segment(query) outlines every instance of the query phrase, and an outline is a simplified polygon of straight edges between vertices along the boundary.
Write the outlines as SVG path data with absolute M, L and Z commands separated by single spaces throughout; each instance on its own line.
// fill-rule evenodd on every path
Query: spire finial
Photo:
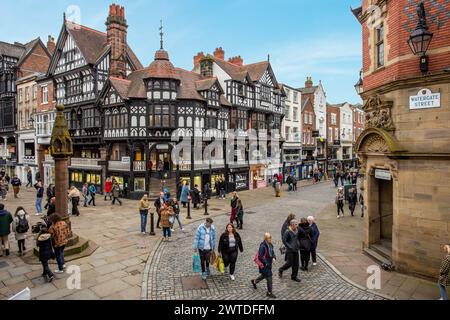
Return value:
M 163 22 L 164 21 L 160 20 L 160 29 L 159 27 L 160 33 L 160 49 L 163 50 L 163 34 L 164 36 L 163 29 Z
M 268 54 L 268 62 L 270 62 L 270 54 Z
M 65 24 L 66 20 L 66 12 L 63 12 L 63 21 Z

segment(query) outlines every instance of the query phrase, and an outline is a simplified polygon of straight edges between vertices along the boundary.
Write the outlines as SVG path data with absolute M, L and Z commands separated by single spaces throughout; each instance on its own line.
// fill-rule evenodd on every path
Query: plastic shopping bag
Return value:
M 200 271 L 200 258 L 198 254 L 194 254 L 193 257 L 193 269 L 194 273 L 199 273 Z
M 221 256 L 220 256 L 216 259 L 218 260 L 217 263 L 217 267 L 219 272 L 223 274 L 225 271 L 225 266 L 223 260 Z

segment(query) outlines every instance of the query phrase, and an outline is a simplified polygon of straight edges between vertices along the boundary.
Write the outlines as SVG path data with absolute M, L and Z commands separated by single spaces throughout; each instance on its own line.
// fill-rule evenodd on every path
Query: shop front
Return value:
M 69 176 L 70 180 L 69 182 L 70 186 L 74 186 L 81 191 L 84 183 L 86 183 L 89 185 L 93 184 L 96 188 L 98 193 L 103 193 L 103 189 L 102 172 L 101 170 L 97 171 L 92 170 L 74 169 L 69 169 Z
M 249 168 L 245 169 L 240 168 L 238 169 L 230 169 L 229 178 L 229 188 L 232 189 L 227 191 L 229 192 L 249 190 L 250 186 L 249 185 Z
M 304 180 L 311 179 L 313 175 L 312 175 L 313 173 L 315 162 L 310 160 L 311 161 L 303 161 L 301 168 L 301 178 L 299 179 Z
M 251 184 L 250 182 L 249 188 L 250 190 L 255 189 L 263 188 L 267 187 L 268 184 L 266 180 L 265 171 L 266 167 L 262 165 L 258 165 L 254 166 L 250 166 L 250 178 Z

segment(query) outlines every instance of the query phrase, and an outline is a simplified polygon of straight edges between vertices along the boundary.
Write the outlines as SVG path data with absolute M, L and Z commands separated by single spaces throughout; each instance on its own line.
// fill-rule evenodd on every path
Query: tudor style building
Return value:
M 74 156 L 70 159 L 69 176 L 70 183 L 79 186 L 85 182 L 94 184 L 100 192 L 106 177 L 106 150 L 102 143 L 103 139 L 101 110 L 96 104 L 99 95 L 108 80 L 109 75 L 123 77 L 135 70 L 143 68 L 141 64 L 127 44 L 127 27 L 124 8 L 116 5 L 111 5 L 107 22 L 107 34 L 66 20 L 65 18 L 48 71 L 48 76 L 53 80 L 56 102 L 65 106 L 65 114 L 74 145 Z

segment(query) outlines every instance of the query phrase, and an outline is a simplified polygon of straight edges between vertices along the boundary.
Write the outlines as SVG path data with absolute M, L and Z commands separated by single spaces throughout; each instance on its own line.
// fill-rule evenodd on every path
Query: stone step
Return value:
M 386 259 L 390 261 L 392 261 L 392 249 L 389 248 L 381 244 L 374 244 L 370 246 L 370 250 L 371 249 Z
M 365 254 L 377 262 L 383 269 L 387 269 L 392 270 L 393 266 L 393 264 L 391 260 L 386 258 L 378 253 L 374 250 L 370 248 L 367 248 L 362 251 L 365 253 Z

